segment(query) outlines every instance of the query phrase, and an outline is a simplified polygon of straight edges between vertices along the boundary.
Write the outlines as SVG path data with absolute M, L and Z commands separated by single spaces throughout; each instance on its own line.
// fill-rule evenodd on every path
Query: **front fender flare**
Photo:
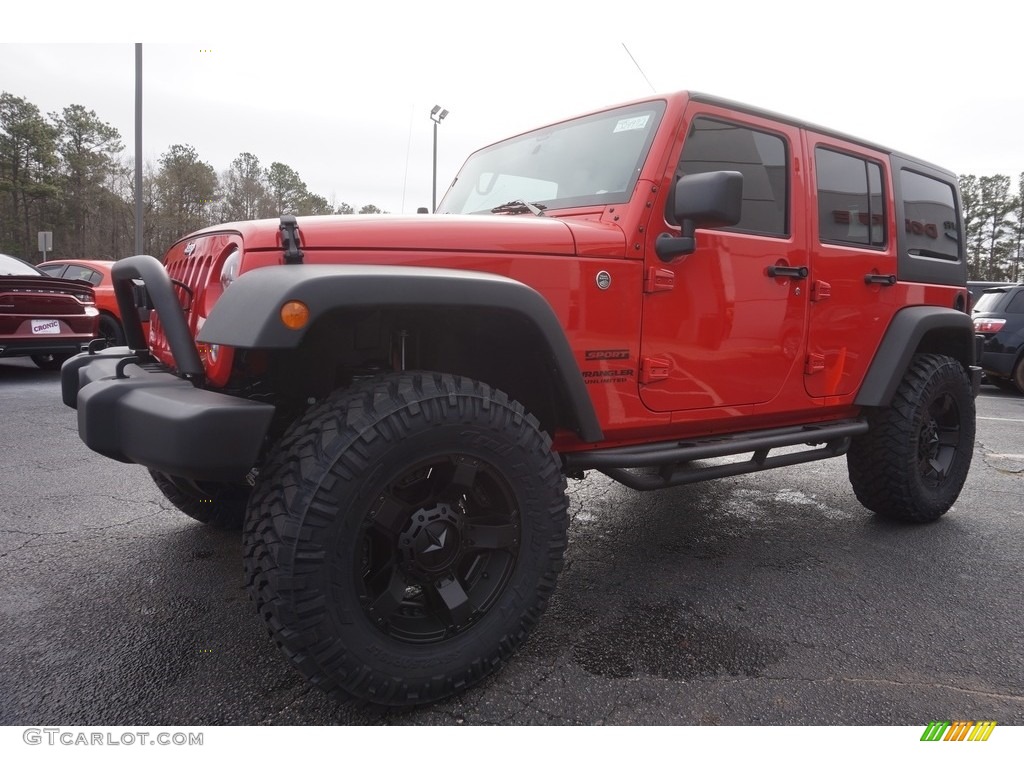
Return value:
M 543 296 L 531 287 L 507 277 L 480 272 L 426 267 L 359 265 L 302 265 L 269 266 L 242 274 L 219 298 L 197 337 L 200 342 L 250 349 L 286 349 L 298 347 L 315 320 L 337 309 L 461 308 L 508 311 L 528 321 L 544 340 L 560 387 L 574 415 L 577 434 L 586 442 L 599 442 L 603 435 L 575 357 L 555 313 Z M 310 308 L 310 323 L 301 330 L 288 329 L 279 319 L 280 308 L 287 302 L 298 300 Z

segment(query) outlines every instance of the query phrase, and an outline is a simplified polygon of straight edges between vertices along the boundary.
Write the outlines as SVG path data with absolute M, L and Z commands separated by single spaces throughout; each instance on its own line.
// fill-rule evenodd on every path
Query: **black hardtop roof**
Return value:
M 940 174 L 955 178 L 956 174 L 950 170 L 936 164 L 893 149 L 884 145 L 790 116 L 740 102 L 701 92 L 687 91 L 689 98 L 694 101 L 738 111 L 745 112 L 772 120 L 789 124 L 795 127 L 809 129 L 822 134 L 870 148 L 876 151 L 891 155 L 931 169 Z

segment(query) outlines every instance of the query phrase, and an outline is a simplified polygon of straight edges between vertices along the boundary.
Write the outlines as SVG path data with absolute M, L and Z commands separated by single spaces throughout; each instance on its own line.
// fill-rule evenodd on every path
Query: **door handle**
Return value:
M 892 274 L 885 275 L 879 274 L 866 274 L 863 281 L 867 284 L 876 284 L 890 286 L 894 285 L 897 281 L 896 275 Z
M 808 267 L 804 266 L 796 267 L 789 267 L 773 265 L 767 268 L 767 276 L 774 278 L 787 277 L 795 279 L 806 279 L 809 273 Z

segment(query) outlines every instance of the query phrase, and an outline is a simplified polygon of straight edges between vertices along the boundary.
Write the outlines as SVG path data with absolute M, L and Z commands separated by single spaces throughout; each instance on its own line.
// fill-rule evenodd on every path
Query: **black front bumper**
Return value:
M 136 463 L 168 474 L 199 480 L 241 481 L 257 463 L 275 406 L 200 388 L 201 377 L 184 378 L 153 361 L 139 342 L 143 336 L 134 303 L 128 315 L 139 327 L 125 327 L 131 346 L 78 355 L 65 363 L 61 374 L 63 402 L 77 410 L 79 434 L 87 446 L 100 454 L 124 462 Z M 185 328 L 184 317 L 162 265 L 151 257 L 136 256 L 114 267 L 115 289 L 129 294 L 131 279 L 143 279 L 152 302 L 166 327 L 170 317 L 172 327 Z M 189 370 L 202 369 L 190 337 L 184 350 L 180 332 L 171 340 L 176 362 Z

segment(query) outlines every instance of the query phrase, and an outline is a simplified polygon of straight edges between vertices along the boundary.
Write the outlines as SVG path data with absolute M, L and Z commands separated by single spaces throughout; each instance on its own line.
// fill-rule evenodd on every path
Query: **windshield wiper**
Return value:
M 503 213 L 507 214 L 532 213 L 538 216 L 544 216 L 543 210 L 547 207 L 542 204 L 535 204 L 520 200 L 514 200 L 491 209 L 490 213 Z

